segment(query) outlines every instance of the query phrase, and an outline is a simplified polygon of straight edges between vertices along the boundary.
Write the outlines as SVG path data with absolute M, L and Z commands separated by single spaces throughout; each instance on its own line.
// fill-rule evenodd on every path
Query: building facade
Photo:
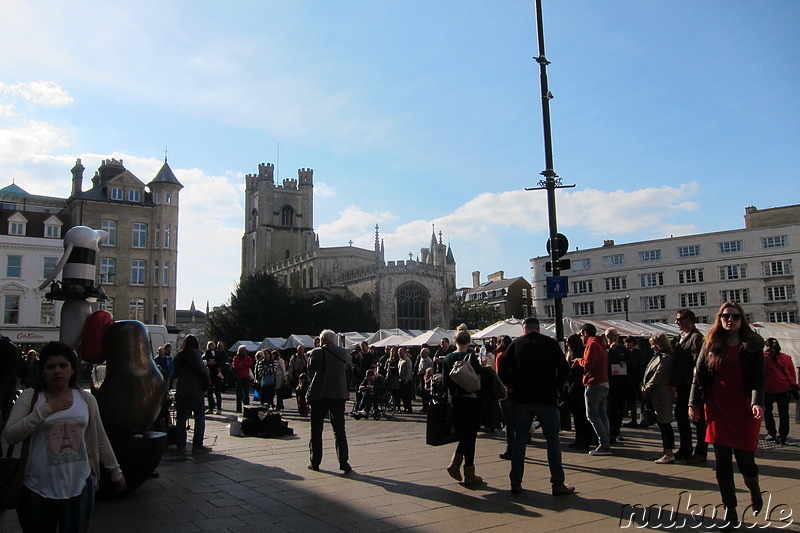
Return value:
M 672 322 L 678 308 L 691 308 L 702 322 L 711 322 L 721 304 L 727 300 L 741 303 L 751 321 L 798 323 L 796 264 L 800 258 L 800 205 L 760 210 L 750 206 L 746 209 L 744 229 L 676 237 L 618 245 L 612 240 L 605 240 L 603 247 L 570 252 L 563 257 L 571 260 L 571 269 L 561 273 L 568 277 L 568 296 L 563 302 L 564 316 L 602 320 L 627 318 L 639 322 Z M 535 312 L 541 318 L 554 319 L 554 302 L 546 297 L 546 280 L 545 263 L 551 259 L 547 256 L 531 259 Z
M 504 271 L 499 271 L 489 275 L 486 282 L 481 283 L 479 270 L 472 273 L 473 287 L 459 290 L 457 294 L 457 299 L 467 306 L 472 305 L 486 304 L 495 308 L 505 319 L 516 318 L 526 318 L 532 315 L 533 310 L 532 299 L 532 286 L 523 276 L 509 279 L 504 279 Z
M 313 229 L 313 169 L 299 169 L 297 179 L 286 179 L 279 185 L 275 185 L 273 164 L 259 164 L 257 174 L 248 174 L 245 179 L 245 230 L 242 241 L 242 275 L 262 270 L 276 277 L 289 287 L 323 294 L 330 293 L 358 299 L 373 312 L 381 328 L 427 329 L 441 325 L 448 325 L 455 292 L 456 265 L 451 249 L 433 234 L 429 247 L 421 249 L 417 260 L 385 262 L 383 245 L 377 225 L 373 250 L 349 246 L 322 248 Z
M 45 296 L 49 289 L 39 290 L 39 286 L 56 266 L 64 251 L 62 236 L 73 226 L 82 225 L 107 231 L 110 237 L 101 245 L 97 261 L 97 282 L 108 296 L 108 300 L 94 303 L 93 308 L 107 309 L 118 319 L 136 319 L 148 324 L 175 325 L 178 220 L 180 184 L 166 162 L 152 181 L 146 184 L 124 168 L 122 160 L 105 159 L 94 175 L 87 190 L 83 190 L 83 167 L 79 158 L 72 170 L 72 190 L 68 199 L 32 195 L 13 184 L 0 190 L 0 242 L 3 270 L 0 282 L 2 321 L 0 332 L 16 342 L 45 342 L 58 339 L 61 303 L 48 300 Z
M 59 198 L 31 195 L 17 185 L 13 184 L 0 189 L 0 253 L 2 260 L 0 276 L 0 302 L 1 312 L 0 333 L 20 346 L 33 346 L 58 339 L 61 303 L 48 300 L 45 295 L 48 289 L 39 290 L 39 285 L 50 276 L 63 253 L 62 236 L 71 225 L 64 198 Z

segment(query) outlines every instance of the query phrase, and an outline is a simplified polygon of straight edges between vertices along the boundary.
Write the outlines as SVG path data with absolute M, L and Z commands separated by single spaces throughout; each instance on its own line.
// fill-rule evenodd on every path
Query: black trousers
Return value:
M 476 440 L 479 423 L 478 417 L 479 411 L 479 403 L 477 398 L 457 396 L 452 398 L 452 402 L 454 413 L 454 424 L 459 437 L 459 441 L 456 451 L 464 456 L 464 466 L 474 466 L 474 461 Z
M 708 444 L 705 439 L 706 431 L 706 425 L 703 418 L 697 422 L 692 422 L 689 417 L 688 412 L 688 407 L 691 390 L 691 384 L 680 384 L 676 386 L 677 396 L 675 403 L 674 415 L 676 420 L 679 434 L 679 448 L 676 453 L 683 456 L 689 456 L 693 454 L 703 458 L 707 457 Z M 692 424 L 694 424 L 696 431 L 696 446 L 693 448 Z
M 777 404 L 777 407 L 779 419 L 778 436 L 785 438 L 788 436 L 790 426 L 789 415 L 790 395 L 788 391 L 781 393 L 765 393 L 764 418 L 764 422 L 765 428 L 768 434 L 774 437 L 776 436 L 776 428 L 773 413 L 773 404 Z
M 318 466 L 322 459 L 322 434 L 326 415 L 330 414 L 330 423 L 334 433 L 336 454 L 340 464 L 349 460 L 349 451 L 345 428 L 345 399 L 321 399 L 310 402 L 311 410 L 310 422 L 311 430 L 311 435 L 309 444 L 310 458 L 311 463 Z
M 729 509 L 735 509 L 737 505 L 736 491 L 735 487 L 733 469 L 733 456 L 735 456 L 738 469 L 744 478 L 755 478 L 758 474 L 758 468 L 755 462 L 755 452 L 736 449 L 730 447 L 714 444 L 714 450 L 716 461 L 716 476 L 722 499 L 723 504 Z

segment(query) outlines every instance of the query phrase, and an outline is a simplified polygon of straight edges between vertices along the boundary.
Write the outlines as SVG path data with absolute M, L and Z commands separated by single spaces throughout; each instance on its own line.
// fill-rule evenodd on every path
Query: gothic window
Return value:
M 361 297 L 361 302 L 364 309 L 370 312 L 374 311 L 373 310 L 373 299 L 370 293 L 364 293 Z
M 285 205 L 281 210 L 281 219 L 280 226 L 288 226 L 290 227 L 294 225 L 294 211 L 291 206 Z
M 396 294 L 397 306 L 397 327 L 403 329 L 428 330 L 428 301 L 429 297 L 427 291 L 421 286 L 417 284 L 406 284 L 398 289 Z

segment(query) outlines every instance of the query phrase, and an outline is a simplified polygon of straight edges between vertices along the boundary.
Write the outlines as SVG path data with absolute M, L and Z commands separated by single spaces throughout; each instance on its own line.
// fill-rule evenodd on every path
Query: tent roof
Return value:
M 401 346 L 418 346 L 423 344 L 434 345 L 439 343 L 441 339 L 446 337 L 452 341 L 455 332 L 451 330 L 445 330 L 438 327 L 425 332 L 402 343 Z
M 406 334 L 396 334 L 398 335 L 393 335 L 380 340 L 373 344 L 373 346 L 380 347 L 398 346 L 411 339 L 412 337 Z
M 233 344 L 228 350 L 230 352 L 236 352 L 239 346 L 245 346 L 248 352 L 254 352 L 261 349 L 258 342 L 252 341 L 240 340 Z

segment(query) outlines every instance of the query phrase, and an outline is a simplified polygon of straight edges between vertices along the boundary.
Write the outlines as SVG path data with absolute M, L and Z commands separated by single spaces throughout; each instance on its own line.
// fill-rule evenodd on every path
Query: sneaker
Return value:
M 765 441 L 776 441 L 776 435 L 770 434 L 765 437 Z
M 199 447 L 193 448 L 192 451 L 193 454 L 197 454 L 208 453 L 212 451 L 212 448 L 207 446 L 201 446 Z
M 671 464 L 675 462 L 675 457 L 673 456 L 669 456 L 665 455 L 660 458 L 654 461 L 654 463 L 659 464 Z
M 596 449 L 588 451 L 589 455 L 596 456 L 608 456 L 612 455 L 611 450 L 608 448 L 603 448 L 602 446 L 598 446 Z
M 552 486 L 552 496 L 563 496 L 573 494 L 575 491 L 575 487 L 567 485 L 562 483 L 562 484 Z

